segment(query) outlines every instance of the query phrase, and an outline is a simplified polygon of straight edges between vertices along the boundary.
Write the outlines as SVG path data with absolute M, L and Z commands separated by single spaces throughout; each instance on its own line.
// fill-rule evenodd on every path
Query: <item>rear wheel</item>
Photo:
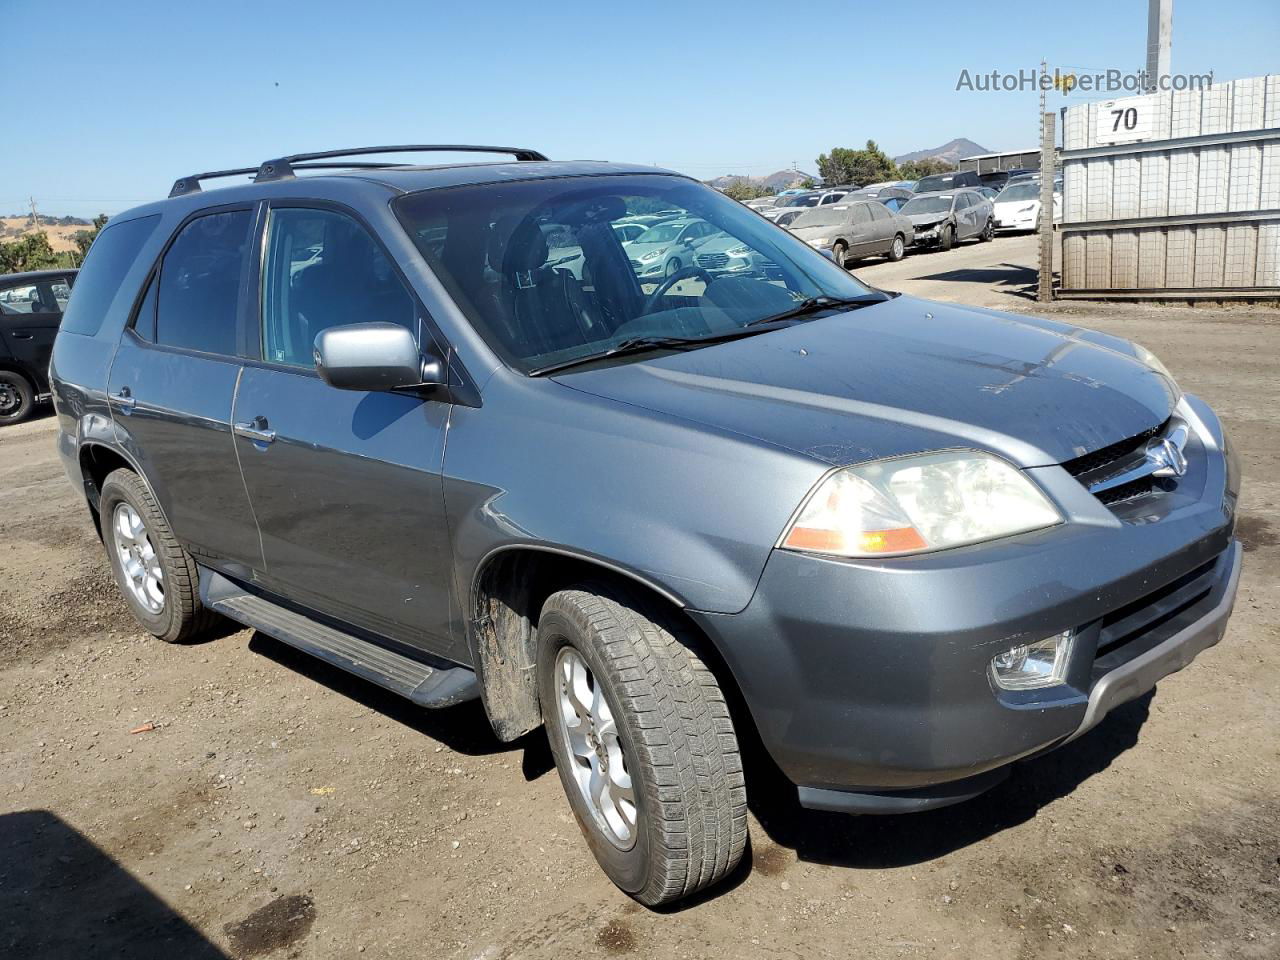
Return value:
M 0 426 L 16 424 L 29 417 L 34 407 L 34 391 L 30 382 L 23 376 L 15 372 L 0 370 Z
M 904 237 L 900 234 L 896 234 L 892 241 L 888 253 L 888 259 L 893 262 L 901 261 L 905 255 L 905 242 Z
M 848 249 L 846 245 L 843 241 L 837 241 L 832 248 L 832 256 L 835 263 L 842 268 L 846 265 L 848 253 Z
M 724 878 L 739 862 L 746 844 L 746 795 L 739 749 L 725 700 L 714 677 L 690 646 L 684 628 L 643 612 L 643 605 L 605 585 L 587 585 L 553 594 L 544 604 L 538 625 L 538 684 L 543 716 L 562 784 L 585 839 L 603 870 L 617 886 L 645 905 L 654 906 L 683 898 Z
M 125 468 L 110 473 L 103 484 L 99 503 L 103 538 L 115 579 L 138 622 L 152 634 L 168 642 L 191 639 L 209 626 L 217 616 L 204 608 L 199 597 L 198 571 L 194 560 L 176 541 L 150 491 L 136 474 Z

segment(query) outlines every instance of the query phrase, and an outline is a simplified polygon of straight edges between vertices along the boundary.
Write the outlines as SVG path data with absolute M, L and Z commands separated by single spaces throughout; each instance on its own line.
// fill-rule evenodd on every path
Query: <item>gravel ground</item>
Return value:
M 495 742 L 476 704 L 428 713 L 246 630 L 187 646 L 168 646 L 140 634 L 117 595 L 87 513 L 59 469 L 52 416 L 0 432 L 0 730 L 0 955 L 13 958 L 438 957 L 464 960 L 577 956 L 690 957 L 1274 958 L 1280 955 L 1280 618 L 1276 591 L 1280 558 L 1280 454 L 1274 412 L 1280 404 L 1280 313 L 1264 308 L 1164 308 L 1076 304 L 1050 307 L 1053 315 L 1137 339 L 1157 352 L 1187 388 L 1213 402 L 1244 452 L 1246 483 L 1239 522 L 1247 553 L 1235 617 L 1223 643 L 1067 748 L 1021 766 L 1007 783 L 967 805 L 911 817 L 858 819 L 802 811 L 762 780 L 752 781 L 751 861 L 727 885 L 680 909 L 649 913 L 612 888 L 595 866 L 569 812 L 540 733 L 511 746 Z M 1032 312 L 1034 241 L 1022 236 L 858 269 L 870 282 L 923 295 Z

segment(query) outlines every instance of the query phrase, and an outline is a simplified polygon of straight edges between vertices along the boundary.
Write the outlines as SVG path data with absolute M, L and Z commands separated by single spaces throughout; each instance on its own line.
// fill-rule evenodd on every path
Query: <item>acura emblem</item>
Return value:
M 1154 468 L 1150 475 L 1157 477 L 1182 477 L 1187 471 L 1187 461 L 1178 440 L 1185 442 L 1186 436 L 1185 430 L 1174 429 L 1167 437 L 1157 439 L 1148 444 L 1145 455 L 1147 460 Z

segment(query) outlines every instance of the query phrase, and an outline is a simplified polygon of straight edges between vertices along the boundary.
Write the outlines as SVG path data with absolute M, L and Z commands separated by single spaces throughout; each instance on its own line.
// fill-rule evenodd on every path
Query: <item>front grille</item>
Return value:
M 1130 457 L 1144 449 L 1147 442 L 1164 431 L 1168 424 L 1168 420 L 1141 433 L 1065 462 L 1061 465 L 1074 476 L 1078 477 L 1086 473 L 1090 473 Z
M 729 259 L 726 253 L 714 253 L 699 255 L 694 260 L 699 267 L 706 269 L 723 269 L 727 264 Z
M 1215 575 L 1218 557 L 1195 568 L 1156 590 L 1109 613 L 1101 619 L 1094 671 L 1095 675 L 1111 670 L 1157 645 L 1203 614 L 1202 605 L 1206 604 L 1216 581 Z

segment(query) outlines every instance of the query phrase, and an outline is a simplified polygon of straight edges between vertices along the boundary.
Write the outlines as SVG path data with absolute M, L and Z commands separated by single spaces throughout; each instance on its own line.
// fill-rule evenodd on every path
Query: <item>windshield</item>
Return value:
M 791 222 L 791 226 L 796 229 L 814 227 L 842 225 L 852 219 L 852 206 L 843 204 L 835 204 L 797 214 L 796 218 Z
M 805 195 L 793 196 L 787 199 L 785 206 L 796 207 L 812 207 L 817 205 L 820 198 L 816 193 L 809 195 Z
M 598 354 L 637 337 L 697 338 L 723 335 L 787 311 L 816 296 L 842 299 L 873 296 L 872 291 L 818 252 L 717 191 L 679 176 L 645 174 L 620 176 L 566 177 L 432 189 L 400 197 L 393 206 L 403 227 L 474 328 L 507 364 L 525 373 Z M 623 244 L 611 226 L 625 217 L 674 209 L 692 226 L 684 240 L 642 248 Z M 657 230 L 674 239 L 681 227 L 665 222 L 649 229 L 640 241 Z M 565 245 L 549 250 L 548 233 Z
M 677 238 L 681 231 L 687 224 L 683 222 L 667 223 L 655 226 L 647 230 L 637 238 L 636 243 L 671 243 Z
M 953 199 L 951 195 L 944 195 L 940 196 L 927 196 L 913 198 L 902 207 L 901 213 L 908 216 L 915 214 L 940 213 L 945 213 L 950 211 Z
M 922 178 L 914 188 L 916 193 L 925 193 L 946 190 L 958 186 L 955 174 L 937 175 Z
M 1032 183 L 1019 183 L 1007 187 L 996 197 L 997 202 L 1037 200 L 1041 189 L 1038 184 Z

